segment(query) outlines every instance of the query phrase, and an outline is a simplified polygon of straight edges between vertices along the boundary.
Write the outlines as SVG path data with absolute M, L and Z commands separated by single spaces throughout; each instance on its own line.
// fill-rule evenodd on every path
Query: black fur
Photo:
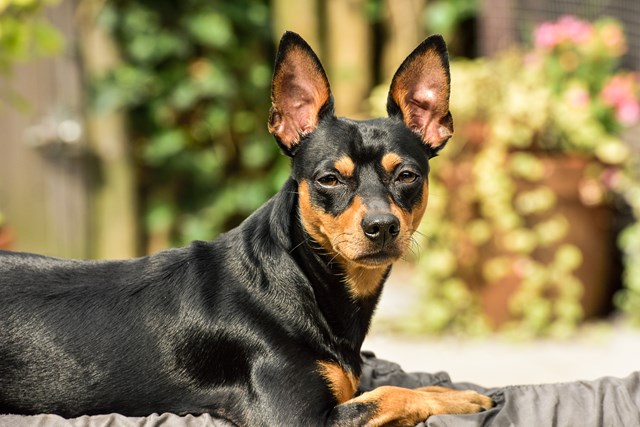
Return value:
M 194 242 L 188 247 L 163 251 L 151 256 L 125 261 L 89 261 L 65 260 L 24 253 L 0 252 L 0 413 L 38 414 L 55 413 L 67 417 L 115 412 L 134 417 L 165 412 L 184 414 L 210 413 L 241 426 L 310 426 L 363 424 L 375 411 L 375 403 L 340 404 L 318 369 L 318 361 L 334 362 L 356 378 L 361 373 L 360 349 L 382 288 L 381 284 L 371 293 L 355 298 L 345 284 L 345 268 L 316 244 L 301 223 L 298 192 L 301 182 L 308 183 L 314 209 L 336 217 L 347 210 L 356 196 L 368 203 L 383 201 L 409 212 L 425 198 L 423 186 L 429 171 L 428 160 L 434 153 L 392 108 L 390 118 L 358 121 L 334 117 L 331 94 L 319 110 L 317 127 L 292 146 L 279 145 L 293 158 L 292 175 L 280 192 L 235 229 L 210 242 Z M 288 33 L 284 36 L 276 67 L 283 67 L 283 57 L 294 44 L 313 53 L 299 36 Z M 341 176 L 334 168 L 335 161 L 346 155 L 356 163 L 352 177 Z M 402 158 L 402 165 L 390 173 L 381 166 L 382 156 L 393 152 Z M 328 189 L 317 181 L 324 174 L 336 174 L 341 184 Z M 418 176 L 415 182 L 400 182 L 397 174 L 407 170 Z M 309 58 L 325 75 L 314 53 Z

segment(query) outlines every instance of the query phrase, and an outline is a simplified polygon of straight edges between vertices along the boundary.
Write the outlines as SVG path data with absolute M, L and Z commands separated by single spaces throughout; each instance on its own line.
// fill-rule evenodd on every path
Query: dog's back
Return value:
M 169 331 L 167 320 L 180 310 L 177 297 L 188 265 L 188 249 L 176 249 L 145 258 L 118 262 L 99 262 L 64 260 L 25 254 L 1 253 L 0 258 L 0 364 L 0 412 L 36 413 L 54 411 L 73 414 L 80 410 L 99 413 L 117 406 L 144 405 L 144 395 L 153 390 L 161 390 L 159 383 L 168 381 L 156 373 L 163 372 L 161 359 L 155 347 L 161 337 Z M 145 408 L 131 410 L 144 414 Z M 168 401 L 175 396 L 161 396 Z

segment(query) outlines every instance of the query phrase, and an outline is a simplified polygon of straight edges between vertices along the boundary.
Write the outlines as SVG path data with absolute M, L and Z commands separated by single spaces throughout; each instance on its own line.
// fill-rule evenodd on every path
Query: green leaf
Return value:
M 425 10 L 424 19 L 425 24 L 430 27 L 433 31 L 445 34 L 447 34 L 453 31 L 457 16 L 457 12 L 455 6 L 450 2 L 440 1 L 431 5 Z
M 149 164 L 154 165 L 159 164 L 178 153 L 186 146 L 186 134 L 180 129 L 174 129 L 163 132 L 151 139 L 150 143 L 147 146 L 144 154 L 145 158 Z
M 560 271 L 567 272 L 573 271 L 581 265 L 583 261 L 583 257 L 582 253 L 578 247 L 572 244 L 564 244 L 558 249 L 554 263 Z
M 164 232 L 170 228 L 175 218 L 175 214 L 171 203 L 162 201 L 155 201 L 147 211 L 145 220 L 148 230 L 152 233 Z
M 225 47 L 233 41 L 233 29 L 227 17 L 218 13 L 210 12 L 209 13 L 199 14 L 192 17 L 187 21 L 187 27 L 191 34 L 201 43 L 207 46 L 215 48 Z
M 39 21 L 34 25 L 33 34 L 36 54 L 38 55 L 47 56 L 59 53 L 62 49 L 64 42 L 63 37 L 57 29 L 44 21 Z

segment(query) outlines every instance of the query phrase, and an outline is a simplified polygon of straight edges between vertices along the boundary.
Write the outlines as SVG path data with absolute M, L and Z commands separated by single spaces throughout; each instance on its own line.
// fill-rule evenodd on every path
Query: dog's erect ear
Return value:
M 401 114 L 403 120 L 407 126 L 421 137 L 424 143 L 432 149 L 434 153 L 441 149 L 453 133 L 453 121 L 449 109 L 450 77 L 448 55 L 446 45 L 442 37 L 438 35 L 433 35 L 424 40 L 404 61 L 394 75 L 391 85 L 387 103 L 387 111 L 390 116 Z
M 298 34 L 291 32 L 286 32 L 281 39 L 278 50 L 272 84 L 271 95 L 272 105 L 269 118 L 268 128 L 286 154 L 292 155 L 293 150 L 303 136 L 313 131 L 316 127 L 321 116 L 325 114 L 333 114 L 333 102 L 328 80 L 319 59 L 310 47 Z

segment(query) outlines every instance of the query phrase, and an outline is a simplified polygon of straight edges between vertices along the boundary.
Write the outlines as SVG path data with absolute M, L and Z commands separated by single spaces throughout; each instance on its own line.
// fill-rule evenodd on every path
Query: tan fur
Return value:
M 347 273 L 346 282 L 349 287 L 351 296 L 355 298 L 366 298 L 376 293 L 380 286 L 383 278 L 388 266 L 373 268 L 362 267 L 351 263 L 345 262 L 345 266 Z
M 352 177 L 355 169 L 355 165 L 352 159 L 347 156 L 343 156 L 334 163 L 335 169 L 342 175 L 346 177 Z
M 412 232 L 416 230 L 420 224 L 426 210 L 428 202 L 429 194 L 429 184 L 426 178 L 423 185 L 422 198 L 419 205 L 414 207 L 412 211 L 411 218 L 411 228 Z
M 383 156 L 381 163 L 385 170 L 389 173 L 393 173 L 393 172 L 398 165 L 402 163 L 402 160 L 397 154 L 393 153 L 388 153 Z
M 327 381 L 328 385 L 338 404 L 344 403 L 352 398 L 355 394 L 359 381 L 357 377 L 352 373 L 346 371 L 337 362 L 323 361 L 318 361 L 318 370 L 321 376 Z
M 361 395 L 345 403 L 363 403 L 375 406 L 374 415 L 366 422 L 365 427 L 380 427 L 384 426 L 405 427 L 411 427 L 425 420 L 431 415 L 444 414 L 465 414 L 474 413 L 491 408 L 493 403 L 490 398 L 469 390 L 461 391 L 442 388 L 431 390 L 427 388 L 423 390 L 419 389 L 414 390 L 391 386 L 383 386 Z
M 357 237 L 362 234 L 360 225 L 362 217 L 367 213 L 360 197 L 356 197 L 350 207 L 343 213 L 335 217 L 318 209 L 312 205 L 307 181 L 302 181 L 299 186 L 299 199 L 301 220 L 306 231 L 330 254 L 339 254 L 348 259 L 356 258 L 364 240 Z

